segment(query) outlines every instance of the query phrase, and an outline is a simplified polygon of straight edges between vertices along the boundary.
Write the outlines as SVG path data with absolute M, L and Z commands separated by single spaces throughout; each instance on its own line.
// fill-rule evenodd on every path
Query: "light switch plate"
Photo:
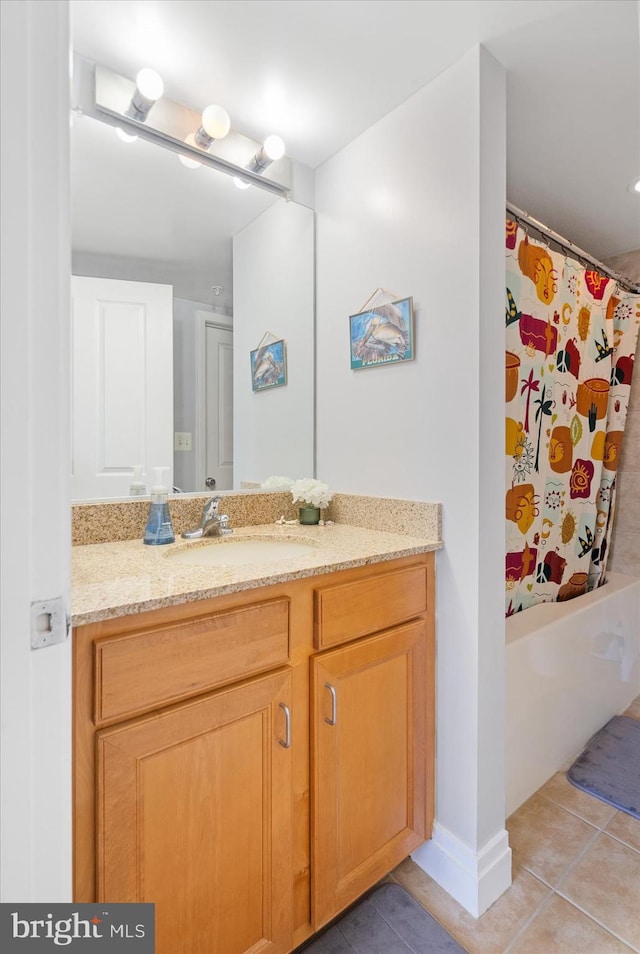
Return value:
M 175 432 L 174 439 L 174 451 L 192 451 L 192 434 L 189 432 Z

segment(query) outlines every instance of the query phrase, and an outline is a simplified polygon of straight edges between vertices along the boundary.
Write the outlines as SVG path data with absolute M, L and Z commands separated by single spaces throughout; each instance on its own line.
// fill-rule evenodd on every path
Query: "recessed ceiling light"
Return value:
M 635 192 L 636 194 L 640 194 L 640 178 L 639 178 L 633 182 L 627 189 L 631 192 Z

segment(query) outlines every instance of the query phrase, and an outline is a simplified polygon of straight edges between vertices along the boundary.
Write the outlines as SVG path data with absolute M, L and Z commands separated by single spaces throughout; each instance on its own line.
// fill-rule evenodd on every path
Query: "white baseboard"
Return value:
M 511 851 L 508 841 L 508 832 L 503 829 L 476 854 L 465 844 L 436 822 L 434 826 L 432 839 L 419 846 L 412 854 L 413 860 L 432 878 L 474 917 L 479 917 L 494 903 L 511 884 Z

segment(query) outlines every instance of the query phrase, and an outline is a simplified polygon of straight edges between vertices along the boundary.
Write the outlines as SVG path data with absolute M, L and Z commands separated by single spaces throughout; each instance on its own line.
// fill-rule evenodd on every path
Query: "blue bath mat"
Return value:
M 375 889 L 337 921 L 326 931 L 301 950 L 306 954 L 466 954 L 464 948 L 423 908 L 399 884 L 385 883 Z
M 633 816 L 640 819 L 640 720 L 617 715 L 609 721 L 590 741 L 585 749 L 567 772 L 569 781 L 575 786 Z

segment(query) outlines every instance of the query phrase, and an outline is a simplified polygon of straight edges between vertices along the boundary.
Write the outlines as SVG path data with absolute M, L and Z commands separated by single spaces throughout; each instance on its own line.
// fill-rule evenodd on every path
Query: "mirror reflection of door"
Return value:
M 231 329 L 206 321 L 205 332 L 206 453 L 205 478 L 203 490 L 209 490 L 213 488 L 217 491 L 233 489 L 233 337 Z M 213 479 L 216 484 L 207 483 Z
M 150 485 L 153 466 L 167 466 L 166 483 L 171 488 L 173 465 L 173 291 L 170 285 L 99 278 L 73 276 L 71 286 L 72 308 L 72 499 L 96 499 L 129 495 L 134 465 L 141 465 Z

